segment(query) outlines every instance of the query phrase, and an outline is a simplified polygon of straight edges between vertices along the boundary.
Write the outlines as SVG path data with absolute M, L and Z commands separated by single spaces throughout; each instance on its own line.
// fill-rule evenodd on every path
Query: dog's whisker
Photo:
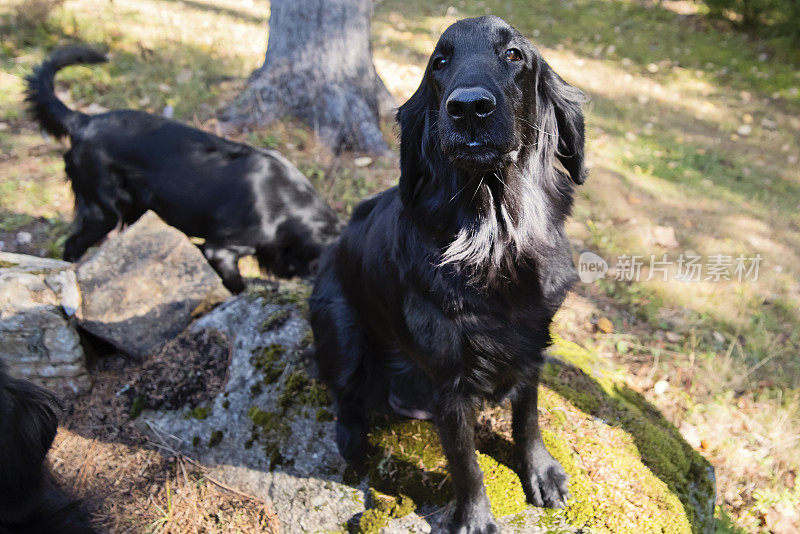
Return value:
M 462 192 L 474 181 L 474 177 L 473 177 L 458 191 L 457 191 L 455 195 L 453 195 L 448 202 L 448 204 L 450 203 Z
M 479 184 L 470 200 L 470 202 L 471 204 L 480 189 L 482 187 L 484 178 L 482 176 Z

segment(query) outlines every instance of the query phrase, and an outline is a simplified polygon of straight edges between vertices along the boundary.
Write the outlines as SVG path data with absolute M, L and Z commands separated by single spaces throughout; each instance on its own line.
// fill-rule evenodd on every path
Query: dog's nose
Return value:
M 496 105 L 496 100 L 492 93 L 485 89 L 480 87 L 469 87 L 467 88 L 457 88 L 451 93 L 446 102 L 446 110 L 448 114 L 454 121 L 462 119 L 466 119 L 471 120 L 477 118 L 484 119 L 491 115 L 495 109 Z

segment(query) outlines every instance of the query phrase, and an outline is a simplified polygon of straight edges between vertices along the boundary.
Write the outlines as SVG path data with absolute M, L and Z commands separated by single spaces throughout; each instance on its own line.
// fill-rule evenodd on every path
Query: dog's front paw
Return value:
M 552 457 L 549 453 L 545 452 L 545 454 L 537 455 L 537 459 L 525 462 L 521 469 L 520 476 L 525 494 L 528 502 L 538 507 L 563 508 L 569 498 L 568 483 L 568 476 L 559 462 Z
M 488 501 L 485 497 L 476 503 L 457 508 L 456 512 L 452 520 L 450 531 L 451 534 L 496 534 L 500 532 L 490 508 Z

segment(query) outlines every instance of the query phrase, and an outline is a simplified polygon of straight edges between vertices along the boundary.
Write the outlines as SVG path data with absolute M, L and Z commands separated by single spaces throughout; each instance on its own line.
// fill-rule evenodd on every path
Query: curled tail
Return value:
M 27 77 L 26 101 L 30 106 L 30 112 L 44 130 L 55 137 L 62 137 L 70 134 L 77 125 L 77 120 L 84 115 L 70 109 L 56 97 L 54 89 L 54 79 L 56 72 L 67 66 L 75 64 L 95 64 L 107 61 L 106 56 L 98 51 L 84 46 L 71 46 L 58 49 L 54 52 Z

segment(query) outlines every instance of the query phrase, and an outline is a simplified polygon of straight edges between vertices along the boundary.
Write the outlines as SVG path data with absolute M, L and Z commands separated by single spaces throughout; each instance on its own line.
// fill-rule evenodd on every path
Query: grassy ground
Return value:
M 684 255 L 762 255 L 757 282 L 688 282 L 655 279 L 638 282 L 603 281 L 579 286 L 558 319 L 558 333 L 604 354 L 633 388 L 645 394 L 717 468 L 720 516 L 749 531 L 793 532 L 788 525 L 800 526 L 796 503 L 800 502 L 800 332 L 800 256 L 800 76 L 797 53 L 755 41 L 706 19 L 702 10 L 690 2 L 665 0 L 657 4 L 616 0 L 582 0 L 532 3 L 526 0 L 433 2 L 420 0 L 383 0 L 377 4 L 373 30 L 377 69 L 400 103 L 417 87 L 424 63 L 442 29 L 458 18 L 491 12 L 506 18 L 539 45 L 546 58 L 563 77 L 586 91 L 591 174 L 579 197 L 569 230 L 578 250 L 592 250 L 613 264 L 620 254 L 666 255 L 673 260 Z M 128 107 L 158 112 L 171 105 L 177 118 L 214 131 L 214 112 L 241 88 L 246 75 L 261 62 L 267 36 L 268 1 L 260 0 L 69 0 L 57 5 L 44 19 L 30 21 L 31 0 L 21 12 L 19 0 L 0 0 L 0 240 L 4 249 L 57 256 L 71 220 L 71 193 L 63 180 L 62 145 L 42 139 L 22 112 L 22 77 L 55 45 L 75 41 L 105 44 L 114 55 L 108 67 L 67 69 L 60 78 L 59 90 L 67 101 L 84 109 Z M 397 181 L 397 160 L 388 157 L 357 167 L 352 154 L 334 159 L 307 129 L 287 121 L 238 136 L 253 144 L 279 148 L 306 173 L 341 212 L 347 213 L 356 201 Z M 599 318 L 611 319 L 613 329 L 595 327 Z M 660 239 L 665 227 L 676 239 Z M 392 124 L 384 125 L 392 144 Z

